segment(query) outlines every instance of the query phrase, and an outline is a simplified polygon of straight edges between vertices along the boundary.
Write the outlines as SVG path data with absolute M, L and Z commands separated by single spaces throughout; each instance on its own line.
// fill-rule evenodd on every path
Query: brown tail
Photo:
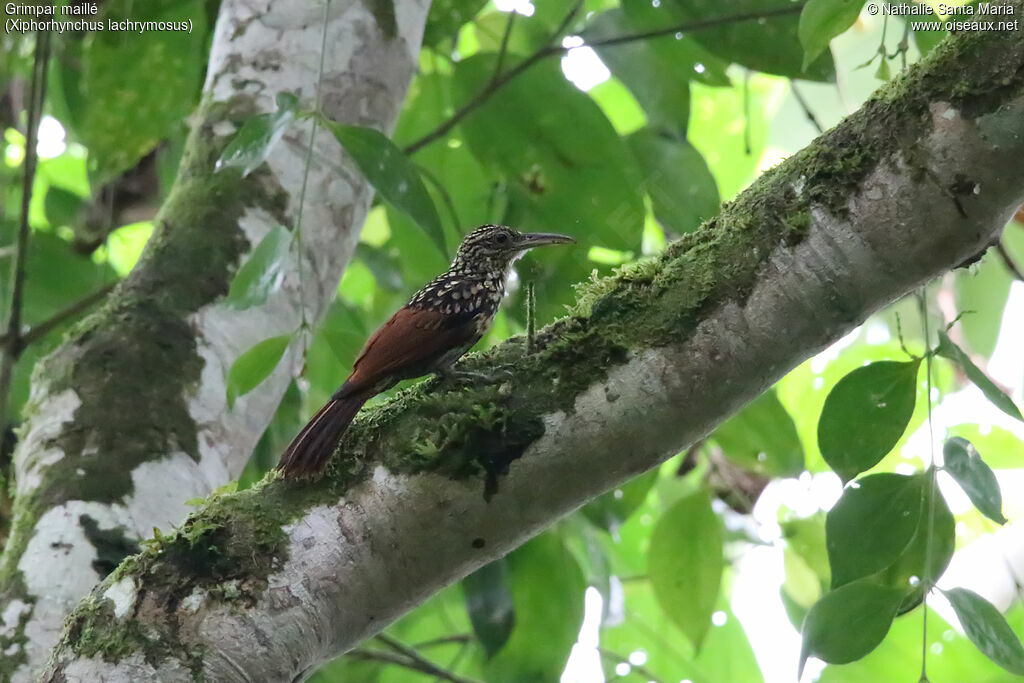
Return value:
M 351 421 L 367 399 L 359 396 L 332 399 L 320 409 L 294 439 L 284 452 L 278 467 L 286 477 L 300 476 L 317 472 L 326 464 Z

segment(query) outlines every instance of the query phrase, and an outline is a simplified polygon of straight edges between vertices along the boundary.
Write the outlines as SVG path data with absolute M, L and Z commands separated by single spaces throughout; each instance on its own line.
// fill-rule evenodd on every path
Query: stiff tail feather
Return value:
M 357 396 L 333 399 L 323 406 L 293 440 L 284 452 L 278 467 L 286 477 L 301 476 L 318 472 L 326 463 L 332 454 L 344 432 L 367 399 Z

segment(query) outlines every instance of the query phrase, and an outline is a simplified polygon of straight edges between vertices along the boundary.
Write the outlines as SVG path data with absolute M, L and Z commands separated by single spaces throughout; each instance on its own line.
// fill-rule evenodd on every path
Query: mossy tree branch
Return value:
M 328 17 L 301 0 L 283 0 L 266 7 L 239 0 L 222 1 L 204 91 L 175 185 L 155 221 L 156 229 L 136 267 L 96 312 L 76 327 L 61 347 L 37 366 L 14 466 L 17 487 L 11 534 L 0 563 L 0 606 L 6 625 L 0 636 L 0 680 L 34 679 L 57 639 L 67 613 L 107 571 L 154 530 L 181 522 L 188 511 L 184 501 L 227 483 L 241 471 L 301 360 L 302 333 L 297 334 L 282 366 L 256 390 L 227 407 L 224 376 L 239 354 L 267 337 L 296 332 L 302 320 L 319 320 L 353 251 L 373 190 L 330 136 L 320 136 L 310 163 L 306 153 L 310 121 L 295 127 L 258 170 L 244 178 L 236 169 L 215 170 L 221 149 L 250 115 L 273 110 L 276 94 L 289 90 L 310 108 L 316 100 L 333 120 L 389 130 L 395 121 L 417 61 L 428 2 L 396 0 L 402 30 L 381 29 L 367 5 L 337 2 Z M 222 302 L 234 272 L 259 240 L 278 224 L 296 230 L 300 181 L 308 171 L 300 250 L 282 286 L 262 304 L 238 311 Z
M 657 464 L 701 437 L 786 372 L 886 305 L 988 247 L 1024 196 L 1024 35 L 991 32 L 957 35 L 883 89 L 858 112 L 758 180 L 697 233 L 672 244 L 660 258 L 631 266 L 584 289 L 575 314 L 537 333 L 535 353 L 526 355 L 520 338 L 463 361 L 468 370 L 511 370 L 507 382 L 464 385 L 429 379 L 359 418 L 343 439 L 339 456 L 323 477 L 311 483 L 268 479 L 249 492 L 213 498 L 178 531 L 123 563 L 74 611 L 45 679 L 184 680 L 198 674 L 209 680 L 297 680 L 327 658 L 354 647 L 443 586 L 501 555 L 599 493 Z

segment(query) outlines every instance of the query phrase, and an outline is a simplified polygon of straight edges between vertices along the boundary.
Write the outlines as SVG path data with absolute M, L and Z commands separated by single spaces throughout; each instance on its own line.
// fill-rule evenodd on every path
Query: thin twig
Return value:
M 932 387 L 932 353 L 925 353 L 925 359 L 927 402 L 927 420 L 929 443 L 928 489 L 925 495 L 928 507 L 925 525 L 926 536 L 923 569 L 921 578 L 923 615 L 921 653 L 921 681 L 927 681 L 928 596 L 939 577 L 930 575 L 933 548 L 932 537 L 934 530 L 935 504 L 935 496 L 939 495 L 936 478 L 936 454 L 933 422 Z M 918 301 L 922 322 L 924 341 L 927 350 L 930 344 L 930 333 L 928 321 L 927 296 L 927 286 L 923 286 L 918 295 Z
M 456 110 L 451 116 L 432 131 L 406 146 L 403 151 L 409 156 L 434 141 L 443 137 L 463 119 L 490 99 L 497 91 L 538 62 L 550 56 L 566 53 L 570 49 L 558 44 L 547 44 L 497 78 L 493 79 L 472 98 Z M 701 30 L 736 23 L 788 15 L 797 14 L 802 10 L 804 3 L 796 3 L 789 6 L 764 11 L 740 13 L 733 15 L 696 21 L 659 29 L 589 41 L 584 44 L 589 47 L 603 47 Z M 561 29 L 571 21 L 573 13 L 571 12 Z
M 49 318 L 31 327 L 20 336 L 19 354 L 32 343 L 44 337 L 56 327 L 86 310 L 95 304 L 102 301 L 113 289 L 118 282 L 111 282 L 94 292 L 62 309 Z M 9 338 L 9 332 L 0 336 L 0 345 L 6 345 Z
M 1008 270 L 1013 274 L 1016 279 L 1024 281 L 1024 274 L 1004 245 L 1005 244 L 1001 240 L 996 243 L 996 249 Z
M 462 678 L 430 661 L 421 655 L 416 649 L 406 645 L 386 634 L 382 633 L 377 635 L 375 639 L 392 649 L 394 653 L 408 662 L 408 667 L 437 677 L 452 683 L 469 683 L 468 679 Z M 378 654 L 374 649 L 365 651 Z
M 29 212 L 37 162 L 37 140 L 43 102 L 45 98 L 50 48 L 50 35 L 48 31 L 37 31 L 34 53 L 33 72 L 27 120 L 26 140 L 19 228 L 12 265 L 12 283 L 7 324 L 6 340 L 0 360 L 0 435 L 7 427 L 7 405 L 15 364 L 23 343 L 21 325 L 21 320 L 29 235 Z
M 824 132 L 823 128 L 813 112 L 810 108 L 809 104 L 798 89 L 794 80 L 790 79 L 790 86 L 796 100 L 803 111 L 807 119 L 819 134 Z
M 509 15 L 505 28 L 497 58 L 495 69 L 492 80 L 497 79 L 500 75 L 504 60 L 507 53 L 510 37 L 514 24 L 518 12 L 512 11 Z
M 367 661 L 373 661 L 398 666 L 422 673 L 435 676 L 451 683 L 478 683 L 473 680 L 460 677 L 425 660 L 416 661 L 397 653 L 371 649 L 361 648 L 350 651 L 346 656 L 352 658 Z
M 433 647 L 450 644 L 463 644 L 473 640 L 473 636 L 469 634 L 454 634 L 452 635 L 444 636 L 415 643 L 412 647 L 418 650 Z

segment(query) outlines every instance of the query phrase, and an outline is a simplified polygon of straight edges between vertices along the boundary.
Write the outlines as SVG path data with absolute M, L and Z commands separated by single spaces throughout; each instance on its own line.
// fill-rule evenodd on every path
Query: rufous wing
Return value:
M 433 370 L 433 364 L 454 348 L 470 345 L 477 340 L 477 328 L 472 315 L 457 315 L 445 314 L 432 310 L 403 307 L 369 338 L 354 364 L 353 371 L 334 397 L 344 397 L 371 391 L 383 381 L 404 379 L 423 375 Z

